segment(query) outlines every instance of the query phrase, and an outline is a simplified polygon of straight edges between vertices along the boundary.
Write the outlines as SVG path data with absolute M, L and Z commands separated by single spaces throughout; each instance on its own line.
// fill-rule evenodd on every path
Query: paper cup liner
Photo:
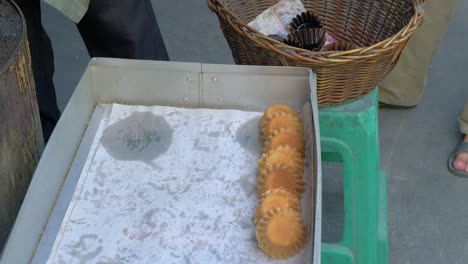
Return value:
M 295 116 L 299 119 L 300 119 L 300 117 L 298 113 L 290 106 L 285 104 L 277 104 L 270 106 L 261 118 L 259 122 L 260 129 L 262 127 L 266 127 L 272 118 L 277 114 L 283 113 L 288 114 Z
M 275 190 L 270 190 L 264 193 L 257 207 L 255 217 L 255 224 L 259 222 L 268 211 L 275 208 L 288 209 L 292 209 L 301 214 L 301 203 L 298 197 L 284 189 L 273 189 Z
M 268 256 L 279 260 L 286 259 L 295 255 L 303 248 L 307 239 L 307 231 L 299 213 L 292 209 L 286 209 L 276 208 L 269 211 L 256 225 L 256 235 L 259 246 Z
M 308 50 L 313 51 L 320 51 L 325 43 L 325 30 L 320 28 L 309 28 L 305 29 L 302 29 L 291 32 L 285 40 L 284 43 L 288 45 Z
M 281 166 L 276 166 L 268 169 L 259 171 L 257 189 L 258 194 L 260 197 L 266 192 L 270 190 L 279 189 L 283 189 L 299 197 L 300 197 L 305 190 L 305 184 L 301 173 L 297 171 L 297 169 Z
M 278 113 L 273 116 L 270 121 L 265 124 L 260 129 L 262 137 L 264 140 L 272 136 L 274 132 L 283 128 L 288 128 L 292 129 L 296 131 L 303 136 L 304 129 L 300 118 L 297 118 L 297 116 L 292 114 L 282 113 Z
M 356 49 L 359 47 L 353 43 L 341 41 L 337 41 L 330 44 L 323 46 L 322 51 L 346 51 Z
M 294 31 L 303 29 L 316 28 L 322 28 L 322 25 L 320 20 L 319 17 L 312 12 L 308 11 L 310 12 L 303 12 L 295 17 L 290 24 L 290 31 Z
M 288 146 L 281 146 L 264 154 L 263 154 L 258 162 L 258 167 L 259 171 L 274 167 L 279 166 L 289 167 L 296 170 L 297 172 L 302 174 L 304 164 L 303 160 L 298 151 Z
M 282 129 L 274 131 L 270 137 L 265 141 L 264 151 L 262 152 L 266 153 L 281 146 L 288 146 L 292 148 L 297 150 L 301 154 L 301 158 L 305 156 L 305 149 L 306 147 L 304 137 L 294 130 L 289 128 L 282 128 Z

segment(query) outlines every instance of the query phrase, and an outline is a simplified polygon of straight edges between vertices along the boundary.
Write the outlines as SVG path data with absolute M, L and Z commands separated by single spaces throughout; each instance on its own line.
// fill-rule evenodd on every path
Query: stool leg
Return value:
M 353 240 L 354 234 L 352 233 L 355 228 L 353 228 L 355 223 L 354 218 L 355 212 L 354 199 L 355 191 L 354 193 L 353 170 L 353 151 L 343 142 L 333 138 L 327 138 L 321 137 L 321 147 L 323 152 L 328 154 L 322 156 L 322 160 L 338 162 L 343 162 L 344 202 L 345 215 L 344 224 L 344 231 L 341 243 L 337 244 L 322 244 L 321 260 L 323 264 L 355 264 L 355 257 Z
M 320 128 L 322 136 L 335 139 L 342 143 L 344 149 L 347 145 L 351 157 L 342 156 L 344 164 L 345 222 L 343 239 L 340 244 L 351 249 L 356 264 L 376 264 L 379 254 L 386 253 L 378 251 L 379 193 L 380 182 L 378 133 L 377 124 L 377 92 L 376 90 L 369 95 L 357 101 L 339 106 L 320 109 Z
M 388 243 L 387 220 L 387 192 L 386 175 L 384 172 L 380 172 L 380 188 L 379 193 L 380 197 L 379 198 L 379 216 L 378 237 L 379 241 L 378 248 L 378 264 L 388 264 Z

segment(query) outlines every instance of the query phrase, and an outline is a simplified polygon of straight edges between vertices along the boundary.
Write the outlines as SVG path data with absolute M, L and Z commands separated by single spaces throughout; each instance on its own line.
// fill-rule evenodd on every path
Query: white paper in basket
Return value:
M 98 133 L 92 148 L 50 256 L 48 263 L 223 263 L 276 263 L 258 248 L 253 218 L 258 201 L 256 190 L 256 163 L 262 151 L 262 144 L 258 134 L 258 123 L 261 113 L 232 110 L 190 109 L 157 106 L 151 107 L 114 105 L 106 129 Z M 311 227 L 311 196 L 312 182 L 305 176 L 307 188 L 302 200 L 304 218 L 307 226 Z M 305 248 L 297 255 L 281 263 L 311 263 L 312 246 L 310 236 Z M 310 151 L 307 152 L 305 175 L 311 175 Z M 304 120 L 313 120 L 308 115 Z
M 282 0 L 277 3 L 271 7 L 267 9 L 259 15 L 252 21 L 248 25 L 254 28 L 266 36 L 271 35 L 278 35 L 286 39 L 289 33 L 289 25 L 292 21 L 294 17 L 303 12 L 307 12 L 304 6 L 300 0 Z

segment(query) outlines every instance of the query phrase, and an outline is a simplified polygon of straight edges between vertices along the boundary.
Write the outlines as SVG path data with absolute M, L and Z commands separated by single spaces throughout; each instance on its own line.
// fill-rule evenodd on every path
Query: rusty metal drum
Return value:
M 0 0 L 0 250 L 5 242 L 20 208 L 35 169 L 43 149 L 44 144 L 33 76 L 31 65 L 31 60 L 26 32 L 26 23 L 22 14 L 17 5 L 10 0 Z

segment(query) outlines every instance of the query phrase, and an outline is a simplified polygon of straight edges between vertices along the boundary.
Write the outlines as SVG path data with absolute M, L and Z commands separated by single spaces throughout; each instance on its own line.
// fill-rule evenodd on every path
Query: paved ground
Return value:
M 468 57 L 466 50 L 468 39 L 468 0 L 461 0 L 459 6 L 443 44 L 435 57 L 432 68 L 429 73 L 426 93 L 420 105 L 411 110 L 382 110 L 380 116 L 380 133 L 382 169 L 386 171 L 388 176 L 390 257 L 389 263 L 407 264 L 414 263 L 437 264 L 468 263 L 468 208 L 466 201 L 468 197 L 468 180 L 453 177 L 446 171 L 446 158 L 451 149 L 459 139 L 456 123 L 456 117 L 461 110 L 464 100 L 468 98 L 468 90 L 465 85 L 468 81 L 467 67 Z M 152 1 L 172 60 L 215 63 L 233 63 L 228 47 L 221 33 L 217 19 L 207 8 L 205 0 L 162 0 Z M 74 25 L 55 10 L 44 5 L 44 24 L 51 37 L 55 51 L 56 73 L 55 78 L 60 109 L 64 108 L 89 59 L 83 44 Z M 342 196 L 337 169 L 327 163 L 324 178 L 324 232 L 325 240 L 332 241 L 339 238 L 339 221 L 342 217 L 342 208 L 339 204 Z

